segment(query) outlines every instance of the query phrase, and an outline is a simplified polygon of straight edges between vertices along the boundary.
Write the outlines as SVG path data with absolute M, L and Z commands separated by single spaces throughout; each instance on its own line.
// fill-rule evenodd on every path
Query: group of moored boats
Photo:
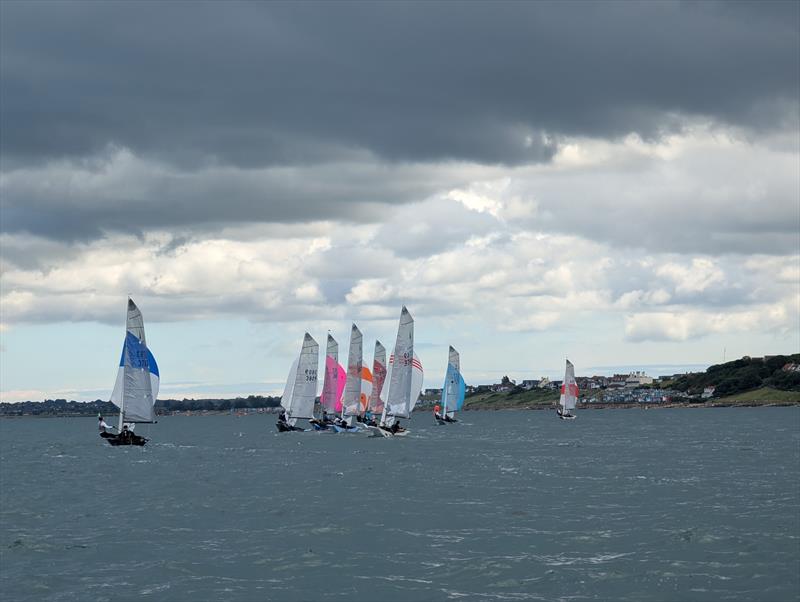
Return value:
M 300 353 L 291 366 L 281 400 L 281 412 L 276 425 L 279 432 L 308 431 L 314 430 L 336 433 L 368 433 L 389 438 L 408 435 L 409 430 L 400 425 L 400 420 L 410 418 L 422 390 L 424 369 L 414 350 L 414 320 L 404 305 L 401 312 L 394 350 L 387 363 L 385 347 L 376 340 L 372 370 L 363 364 L 363 335 L 356 325 L 352 325 L 346 371 L 338 359 L 338 342 L 328 333 L 322 391 L 317 403 L 319 345 L 309 333 L 305 334 Z M 114 389 L 110 400 L 120 409 L 118 427 L 109 427 L 100 416 L 100 434 L 110 445 L 143 445 L 149 440 L 133 433 L 136 424 L 155 422 L 154 404 L 158 393 L 160 378 L 156 361 L 146 344 L 142 314 L 134 302 L 128 298 L 125 338 Z M 451 345 L 441 401 L 434 408 L 434 420 L 440 425 L 456 423 L 455 413 L 462 408 L 465 396 L 465 382 L 460 371 L 460 356 Z M 557 413 L 561 419 L 572 420 L 578 394 L 573 365 L 568 359 Z M 300 426 L 301 419 L 307 421 L 307 427 Z M 107 432 L 109 428 L 116 428 L 116 433 Z

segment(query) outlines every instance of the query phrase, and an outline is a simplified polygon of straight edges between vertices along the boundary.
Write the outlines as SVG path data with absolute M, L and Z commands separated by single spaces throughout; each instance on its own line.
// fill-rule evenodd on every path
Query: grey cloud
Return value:
M 110 149 L 107 161 L 67 163 L 13 170 L 4 175 L 0 188 L 2 192 L 2 231 L 12 233 L 26 232 L 59 240 L 90 240 L 102 237 L 108 231 L 140 234 L 151 229 L 215 229 L 229 225 L 264 222 L 299 224 L 325 220 L 337 220 L 361 223 L 381 221 L 386 215 L 386 205 L 404 203 L 427 197 L 443 187 L 463 183 L 458 174 L 432 165 L 388 165 L 367 161 L 356 163 L 327 163 L 323 165 L 256 169 L 223 168 L 183 171 L 140 160 L 124 151 Z
M 315 162 L 363 148 L 385 159 L 422 161 L 456 159 L 490 163 L 544 162 L 552 156 L 561 135 L 615 136 L 633 131 L 652 137 L 681 124 L 674 115 L 701 115 L 726 123 L 766 128 L 798 122 L 798 3 L 545 3 L 277 3 L 3 2 L 0 36 L 2 154 L 5 169 L 46 158 L 93 155 L 112 143 L 181 166 L 220 164 L 256 166 Z

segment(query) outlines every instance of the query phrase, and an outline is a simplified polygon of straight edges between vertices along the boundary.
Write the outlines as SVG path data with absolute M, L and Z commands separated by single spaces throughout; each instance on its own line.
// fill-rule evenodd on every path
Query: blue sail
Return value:
M 456 366 L 449 362 L 446 374 L 443 388 L 441 404 L 442 406 L 442 412 L 449 414 L 462 409 L 465 396 L 465 382 L 460 372 Z

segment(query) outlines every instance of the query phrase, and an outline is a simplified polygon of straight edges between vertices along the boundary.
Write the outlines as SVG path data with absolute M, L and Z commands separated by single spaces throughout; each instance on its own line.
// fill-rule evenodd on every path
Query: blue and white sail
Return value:
M 158 395 L 160 379 L 158 366 L 153 355 L 147 347 L 142 314 L 134 302 L 129 297 L 127 310 L 126 333 L 115 385 L 110 401 L 120 408 L 120 429 L 123 423 L 149 423 L 155 420 L 154 405 Z
M 444 382 L 441 403 L 443 415 L 453 418 L 455 412 L 462 409 L 465 397 L 465 382 L 460 372 L 460 355 L 451 345 L 449 348 L 449 360 Z

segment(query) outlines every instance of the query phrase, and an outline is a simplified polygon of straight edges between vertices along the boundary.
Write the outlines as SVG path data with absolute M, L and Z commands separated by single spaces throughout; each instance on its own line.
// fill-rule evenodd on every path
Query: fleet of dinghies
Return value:
M 282 410 L 277 423 L 278 432 L 300 431 L 307 430 L 297 425 L 298 419 L 308 419 L 310 427 L 316 430 L 340 433 L 354 433 L 369 432 L 377 436 L 391 437 L 408 435 L 408 430 L 400 425 L 400 419 L 409 419 L 422 390 L 423 376 L 422 364 L 413 349 L 414 321 L 406 307 L 402 307 L 396 343 L 387 365 L 385 347 L 376 340 L 372 369 L 366 367 L 363 356 L 363 335 L 355 323 L 351 328 L 346 371 L 338 361 L 338 344 L 329 333 L 328 337 L 319 416 L 314 416 L 313 411 L 317 388 L 318 345 L 307 332 L 300 355 L 292 364 L 281 401 Z
M 394 350 L 387 363 L 385 347 L 376 340 L 371 371 L 365 364 L 363 354 L 363 335 L 355 323 L 351 329 L 346 370 L 339 362 L 337 341 L 328 333 L 318 416 L 315 412 L 318 386 L 319 345 L 309 333 L 305 333 L 300 352 L 291 365 L 281 399 L 281 411 L 276 425 L 279 432 L 316 430 L 340 433 L 371 433 L 375 436 L 402 437 L 410 432 L 399 423 L 410 418 L 422 390 L 424 372 L 422 365 L 414 350 L 414 321 L 407 307 L 402 307 Z M 100 415 L 100 435 L 112 445 L 144 445 L 149 440 L 133 433 L 136 424 L 155 422 L 154 404 L 158 393 L 160 376 L 156 361 L 146 344 L 143 317 L 133 300 L 128 298 L 126 332 L 115 385 L 110 399 L 119 409 L 119 427 L 109 427 Z M 465 396 L 465 382 L 460 370 L 460 356 L 454 347 L 450 346 L 441 400 L 434 408 L 434 418 L 439 425 L 456 423 L 455 414 L 462 409 Z M 574 420 L 578 391 L 573 365 L 568 359 L 556 415 L 562 420 Z M 300 426 L 300 420 L 308 421 L 308 427 Z M 117 433 L 106 432 L 106 428 L 116 428 Z

